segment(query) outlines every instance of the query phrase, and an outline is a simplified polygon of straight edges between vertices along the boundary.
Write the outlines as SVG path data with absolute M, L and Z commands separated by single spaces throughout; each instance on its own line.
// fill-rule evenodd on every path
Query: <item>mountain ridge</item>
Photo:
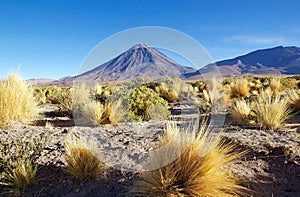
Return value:
M 289 75 L 300 74 L 300 48 L 295 46 L 290 46 L 286 47 L 280 46 L 266 49 L 261 49 L 230 59 L 219 61 L 213 64 L 208 65 L 203 68 L 207 68 L 211 66 L 217 66 L 220 72 L 223 76 L 228 77 L 246 75 L 277 75 L 275 74 L 284 75 Z
M 89 83 L 110 83 L 112 82 L 117 83 L 133 79 L 139 77 L 149 77 L 153 79 L 159 78 L 168 75 L 172 77 L 180 77 L 184 79 L 193 80 L 200 79 L 202 75 L 212 72 L 218 72 L 224 77 L 230 77 L 256 75 L 295 75 L 300 74 L 300 48 L 295 46 L 289 46 L 287 47 L 279 46 L 271 48 L 256 50 L 246 54 L 229 59 L 216 62 L 205 66 L 199 70 L 195 70 L 194 68 L 184 66 L 179 64 L 156 49 L 143 44 L 137 44 L 116 57 L 90 70 L 76 76 L 70 76 L 42 84 L 57 85 L 72 85 L 73 81 Z

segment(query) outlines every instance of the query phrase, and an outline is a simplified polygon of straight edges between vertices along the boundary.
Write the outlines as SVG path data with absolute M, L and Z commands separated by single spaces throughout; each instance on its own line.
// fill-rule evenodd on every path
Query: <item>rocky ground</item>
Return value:
M 138 177 L 138 170 L 142 168 L 142 164 L 148 153 L 155 145 L 158 135 L 162 133 L 164 125 L 164 121 L 154 121 L 139 123 L 121 123 L 114 126 L 110 125 L 106 125 L 102 127 L 81 127 L 75 126 L 73 121 L 65 117 L 54 117 L 48 112 L 49 116 L 41 120 L 34 126 L 17 126 L 10 130 L 0 130 L 0 138 L 13 138 L 16 136 L 37 136 L 45 133 L 50 136 L 46 146 L 37 160 L 38 167 L 36 183 L 27 189 L 23 196 L 72 197 L 125 196 L 130 186 Z M 226 141 L 235 143 L 242 150 L 248 150 L 249 152 L 237 162 L 231 166 L 233 172 L 243 180 L 243 184 L 249 188 L 249 195 L 256 196 L 286 196 L 293 197 L 300 196 L 300 127 L 296 124 L 290 124 L 287 128 L 277 131 L 267 131 L 256 128 L 243 128 L 235 126 L 230 126 L 221 134 Z M 101 152 L 101 157 L 105 163 L 111 166 L 105 174 L 101 175 L 95 180 L 89 180 L 82 182 L 75 181 L 65 170 L 66 164 L 64 158 L 64 146 L 65 140 L 69 134 L 83 136 L 97 141 Z M 46 128 L 44 125 L 46 121 L 53 123 L 53 128 Z M 300 121 L 296 119 L 290 121 L 294 123 Z

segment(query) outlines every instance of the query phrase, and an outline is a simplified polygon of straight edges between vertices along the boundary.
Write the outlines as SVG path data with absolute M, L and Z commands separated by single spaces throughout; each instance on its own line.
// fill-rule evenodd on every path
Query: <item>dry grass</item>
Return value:
M 67 171 L 73 176 L 77 179 L 82 181 L 83 180 L 90 178 L 96 178 L 101 169 L 105 169 L 103 163 L 99 160 L 99 156 L 97 152 L 97 147 L 94 141 L 90 141 L 88 142 L 85 140 L 81 139 L 77 139 L 70 137 L 67 141 L 65 145 L 66 153 Z
M 288 105 L 288 100 L 287 98 L 283 98 L 279 96 L 270 95 L 268 92 L 264 92 L 258 96 L 257 100 L 253 102 L 256 119 L 257 122 L 261 127 L 266 128 L 273 129 L 277 129 L 282 126 L 284 122 L 289 116 L 291 111 L 289 110 Z
M 278 95 L 279 95 L 279 93 L 283 90 L 283 86 L 281 82 L 280 78 L 271 78 L 269 86 L 270 87 L 272 91 L 275 96 Z
M 193 98 L 195 103 L 199 106 L 200 110 L 207 111 L 209 109 L 214 112 L 215 112 L 224 107 L 225 101 L 225 95 L 223 90 L 222 87 L 221 81 L 215 78 L 213 78 L 207 82 L 207 86 L 208 88 L 203 90 L 201 98 Z
M 47 121 L 45 124 L 45 129 L 50 129 L 54 127 L 53 123 Z
M 239 100 L 236 100 L 233 105 L 231 109 L 230 110 L 232 116 L 234 121 L 239 124 L 242 125 L 246 125 L 250 123 L 250 117 L 249 117 L 251 112 L 250 103 L 246 101 L 243 99 Z
M 180 91 L 176 91 L 176 89 L 172 89 L 171 87 L 167 87 L 167 85 L 163 83 L 162 83 L 154 89 L 157 91 L 155 92 L 159 93 L 160 96 L 170 102 L 174 102 L 179 100 Z
M 108 104 L 110 109 L 109 118 L 109 122 L 113 124 L 123 121 L 125 117 L 128 113 L 128 112 L 125 108 L 122 103 L 122 99 L 120 99 L 117 101 L 109 102 Z
M 90 123 L 94 125 L 103 124 L 104 120 L 103 117 L 104 111 L 104 107 L 101 103 L 96 101 L 92 101 L 92 102 L 86 104 L 83 109 L 83 113 L 84 119 L 88 122 L 86 123 Z
M 32 161 L 28 159 L 24 160 L 26 161 L 22 160 L 17 161 L 18 165 L 17 165 L 12 169 L 8 170 L 1 178 L 0 184 L 4 185 L 5 186 L 5 190 L 4 194 L 6 194 L 12 196 L 19 196 L 24 193 L 25 189 L 29 186 L 32 185 L 35 179 L 36 175 L 37 168 L 32 165 Z
M 4 192 L 6 195 L 17 196 L 21 195 L 25 190 L 28 186 L 32 184 L 35 178 L 36 172 L 36 168 L 33 164 L 35 159 L 40 153 L 45 146 L 46 142 L 48 138 L 47 135 L 41 135 L 38 137 L 25 137 L 23 136 L 17 137 L 13 140 L 4 139 L 0 139 L 0 183 L 3 187 Z
M 52 92 L 51 96 L 48 97 L 48 99 L 52 104 L 56 104 L 59 109 L 57 112 L 58 114 L 66 116 L 72 117 L 73 101 L 73 96 L 72 98 L 73 93 L 73 89 L 71 88 L 61 88 L 57 87 L 56 86 L 55 91 Z
M 300 112 L 300 90 L 293 90 L 289 92 L 290 101 L 290 105 L 293 111 L 294 110 L 296 112 Z
M 127 114 L 126 110 L 122 104 L 122 100 L 121 99 L 113 102 L 109 102 L 105 104 L 104 105 L 97 101 L 93 101 L 85 105 L 83 109 L 83 116 L 90 122 L 94 125 L 113 124 L 120 122 L 124 119 Z
M 13 121 L 17 121 L 23 123 L 27 123 L 31 121 L 39 115 L 38 103 L 33 96 L 33 92 L 29 86 L 15 74 L 10 74 L 7 81 L 0 82 L 0 127 L 5 128 L 9 127 Z
M 229 99 L 239 99 L 247 97 L 249 94 L 250 88 L 248 84 L 248 80 L 244 78 L 240 79 L 238 79 L 230 85 L 229 92 L 228 90 L 228 95 Z
M 133 196 L 153 196 L 157 197 L 174 196 L 234 196 L 241 194 L 244 188 L 238 185 L 238 181 L 232 174 L 228 166 L 242 154 L 233 151 L 234 145 L 222 144 L 220 137 L 216 138 L 208 136 L 209 128 L 203 124 L 197 133 L 195 129 L 191 132 L 185 131 L 173 125 L 166 127 L 166 134 L 160 138 L 160 149 L 153 155 L 151 165 L 156 166 L 155 170 L 143 172 L 140 180 L 134 184 L 129 194 Z
M 77 87 L 73 87 L 71 90 L 71 95 L 73 99 L 73 109 L 77 109 L 88 102 L 89 102 L 90 96 L 90 89 L 85 84 L 81 84 L 81 85 Z
M 179 99 L 182 89 L 184 85 L 184 82 L 179 80 L 173 79 L 171 84 L 166 85 L 165 83 L 161 83 L 160 85 L 155 88 L 156 92 L 158 92 L 160 96 L 170 102 L 174 102 L 179 101 Z
M 213 78 L 209 81 L 208 82 L 208 93 L 209 101 L 212 105 L 213 107 L 217 109 L 223 107 L 224 103 L 224 93 L 222 88 L 222 84 L 221 81 L 215 78 Z

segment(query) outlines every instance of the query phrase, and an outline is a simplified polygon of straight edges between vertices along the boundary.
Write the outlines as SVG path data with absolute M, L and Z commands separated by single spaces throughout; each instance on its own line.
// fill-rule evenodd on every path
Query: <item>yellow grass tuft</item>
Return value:
M 290 101 L 290 105 L 293 111 L 294 110 L 296 112 L 300 112 L 300 90 L 294 90 L 289 92 Z
M 123 105 L 122 106 L 122 101 L 121 99 L 113 102 L 109 102 L 105 104 L 104 105 L 97 101 L 93 101 L 89 103 L 84 106 L 83 111 L 84 117 L 88 119 L 88 122 L 90 122 L 95 125 L 111 124 L 115 124 L 123 120 L 127 113 Z
M 104 165 L 98 158 L 97 147 L 95 143 L 96 142 L 91 141 L 87 142 L 82 139 L 69 138 L 66 143 L 65 145 L 66 153 L 67 171 L 73 176 L 77 179 L 82 181 L 83 180 L 90 178 L 96 178 L 101 169 L 104 169 Z
M 243 193 L 244 188 L 238 184 L 237 178 L 233 176 L 228 166 L 242 154 L 233 151 L 234 145 L 225 144 L 221 142 L 220 136 L 216 139 L 208 135 L 210 129 L 202 123 L 199 133 L 194 128 L 192 132 L 185 131 L 173 125 L 166 127 L 166 134 L 158 139 L 161 147 L 152 157 L 152 163 L 160 168 L 150 171 L 143 172 L 139 181 L 134 184 L 129 194 L 133 196 L 151 196 L 155 197 L 176 196 L 186 197 L 193 196 L 236 196 Z
M 222 88 L 222 84 L 221 84 L 220 80 L 216 79 L 217 78 L 213 78 L 206 83 L 208 83 L 207 86 L 209 88 L 203 90 L 201 99 L 194 99 L 195 103 L 199 106 L 199 108 L 204 110 L 205 112 L 207 109 L 211 109 L 213 112 L 217 111 L 223 107 L 224 107 L 225 101 L 224 96 L 224 92 Z
M 25 81 L 21 80 L 16 74 L 9 74 L 8 80 L 0 82 L 0 128 L 8 128 L 14 120 L 23 123 L 28 123 L 38 116 L 39 114 L 38 102 L 34 98 L 32 89 L 27 85 Z
M 232 116 L 234 121 L 239 124 L 242 125 L 246 125 L 250 123 L 250 119 L 249 116 L 251 112 L 250 104 L 243 99 L 239 100 L 236 100 L 233 105 L 231 109 L 230 110 Z
M 279 78 L 271 78 L 269 86 L 272 91 L 274 95 L 275 96 L 279 95 L 281 92 L 282 90 L 283 92 L 283 86 Z
M 54 127 L 53 123 L 47 121 L 45 124 L 45 129 L 50 129 Z
M 230 87 L 228 93 L 229 99 L 235 99 L 244 98 L 248 96 L 249 95 L 250 87 L 249 87 L 247 79 L 241 78 L 243 79 L 238 79 L 230 85 Z
M 262 127 L 265 128 L 273 129 L 277 129 L 282 126 L 284 122 L 289 116 L 291 112 L 288 107 L 288 100 L 287 98 L 283 98 L 279 96 L 270 95 L 270 93 L 266 92 L 262 92 L 258 97 L 256 101 L 253 102 L 254 109 L 257 123 Z

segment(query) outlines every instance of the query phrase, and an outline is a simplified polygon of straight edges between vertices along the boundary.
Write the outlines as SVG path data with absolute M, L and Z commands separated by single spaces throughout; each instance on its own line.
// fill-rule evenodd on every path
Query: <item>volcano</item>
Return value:
M 157 79 L 167 75 L 171 77 L 179 77 L 184 79 L 186 74 L 191 73 L 196 71 L 195 69 L 181 65 L 177 63 L 156 49 L 148 46 L 144 44 L 137 44 L 115 58 L 91 70 L 79 75 L 73 78 L 77 81 L 96 82 L 101 82 L 124 81 L 133 79 L 141 77 L 148 77 L 152 79 Z

